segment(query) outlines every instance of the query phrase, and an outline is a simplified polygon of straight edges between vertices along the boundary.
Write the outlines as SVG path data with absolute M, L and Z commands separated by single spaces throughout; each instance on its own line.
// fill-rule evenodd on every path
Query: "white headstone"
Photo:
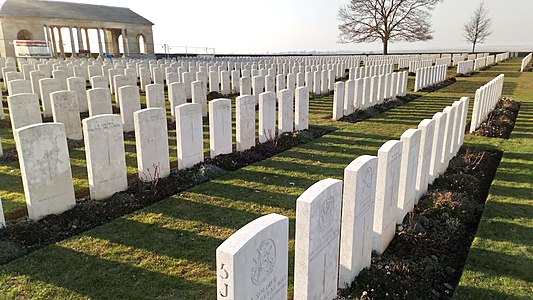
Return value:
M 184 83 L 180 83 L 174 82 L 176 83 L 171 83 L 168 87 L 168 94 L 171 110 L 171 116 L 175 116 L 175 107 L 180 105 L 183 104 L 187 103 Z
M 236 97 L 236 151 L 243 151 L 255 146 L 256 126 L 255 115 L 256 117 L 255 106 L 255 101 L 251 95 L 247 95 L 243 96 Z
M 416 192 L 416 183 L 418 168 L 419 157 L 421 138 L 421 130 L 415 129 L 409 129 L 403 133 L 401 137 L 402 145 L 402 155 L 400 173 L 398 198 L 396 214 L 396 223 L 401 224 L 405 215 L 413 210 L 415 202 Z
M 276 134 L 276 95 L 272 92 L 266 92 L 259 95 L 259 142 L 264 143 L 275 138 Z
M 373 232 L 373 221 L 376 189 L 377 157 L 365 155 L 359 157 L 346 167 L 344 171 L 344 182 L 342 212 L 340 247 L 339 272 L 339 287 L 344 288 L 352 283 L 361 270 L 370 266 L 371 260 Z
M 433 120 L 435 120 L 435 131 L 434 135 L 431 159 L 429 171 L 430 174 L 428 184 L 432 184 L 435 179 L 439 176 L 441 165 L 441 160 L 444 143 L 447 115 L 447 114 L 438 112 L 433 116 Z
M 232 153 L 232 118 L 231 99 L 217 99 L 209 102 L 209 116 L 210 156 L 213 158 L 220 154 L 227 154 Z
M 435 126 L 435 121 L 431 119 L 425 119 L 418 124 L 418 129 L 421 130 L 421 135 L 419 157 L 416 185 L 415 204 L 417 204 L 420 197 L 424 195 L 427 190 L 429 179 L 429 174 L 433 145 Z
M 109 88 L 94 88 L 86 91 L 87 96 L 89 109 L 89 116 L 94 116 L 102 114 L 111 114 L 113 113 L 111 100 L 111 96 Z
M 278 130 L 279 134 L 286 132 L 293 132 L 294 118 L 293 108 L 294 106 L 294 90 L 289 89 L 285 89 L 277 92 L 278 104 Z
M 338 120 L 342 118 L 343 116 L 344 109 L 345 93 L 345 83 L 341 81 L 336 83 L 335 83 L 334 87 L 333 104 L 333 108 L 332 119 L 334 120 Z
M 3 206 L 2 201 L 0 196 L 0 229 L 4 228 L 5 226 L 6 228 L 6 224 L 3 208 Z
M 133 113 L 141 109 L 140 102 L 139 88 L 136 86 L 123 86 L 118 89 L 119 98 L 123 99 L 125 101 L 120 101 L 120 113 L 124 132 L 130 132 L 134 130 Z
M 137 165 L 139 177 L 143 182 L 151 182 L 160 178 L 167 177 L 170 173 L 169 147 L 167 127 L 166 110 L 162 108 L 148 108 L 134 112 L 134 122 L 136 143 Z
M 309 127 L 309 88 L 303 86 L 296 88 L 295 101 L 295 127 L 294 129 L 298 131 L 303 130 L 307 130 Z
M 342 195 L 342 181 L 334 179 L 326 179 L 316 183 L 309 188 L 297 199 L 296 212 L 294 289 L 294 300 L 315 299 L 335 299 L 337 294 L 337 286 L 339 254 L 340 226 Z
M 32 93 L 26 94 L 17 94 L 12 96 L 8 96 L 8 105 L 11 124 L 12 129 L 13 133 L 16 129 L 26 126 L 39 123 L 42 123 L 42 119 L 39 105 L 39 101 L 37 95 Z
M 73 91 L 68 91 L 65 90 L 56 92 L 50 94 L 52 106 L 53 121 L 59 123 L 63 123 L 65 126 L 66 135 L 68 139 L 77 140 L 82 140 L 83 136 L 82 132 L 79 105 L 77 99 L 77 93 Z
M 217 300 L 234 299 L 262 299 L 287 300 L 288 268 L 288 239 L 289 223 L 288 218 L 277 214 L 271 214 L 259 218 L 247 224 L 232 235 L 219 246 L 216 251 L 217 269 Z
M 13 95 L 25 93 L 33 93 L 33 91 L 30 80 L 20 79 L 15 79 L 17 80 L 12 80 L 8 82 L 9 87 L 8 90 L 10 91 L 9 95 Z
M 240 87 L 240 95 L 242 96 L 247 95 L 251 95 L 251 81 L 250 77 L 241 77 L 239 81 Z
M 192 99 L 192 103 L 195 103 L 201 105 L 202 111 L 202 116 L 207 116 L 208 114 L 208 105 L 206 87 L 204 82 L 200 81 L 195 81 L 191 83 Z
M 55 123 L 36 124 L 20 128 L 14 131 L 17 150 L 29 218 L 33 220 L 38 220 L 48 215 L 61 213 L 70 209 L 76 205 L 67 141 L 63 124 Z
M 97 115 L 83 120 L 83 131 L 90 193 L 91 199 L 99 200 L 107 198 L 118 192 L 126 190 L 128 186 L 126 168 L 124 143 L 121 120 L 118 115 Z
M 166 109 L 165 97 L 164 92 L 164 85 L 160 84 L 149 84 L 145 86 L 146 94 L 146 104 L 147 108 L 161 108 Z
M 200 104 L 191 104 L 189 103 L 180 105 L 175 108 L 176 126 L 176 134 L 178 158 L 178 169 L 186 169 L 204 161 L 203 137 L 202 114 L 202 110 Z
M 373 238 L 373 248 L 378 254 L 382 254 L 394 237 L 396 228 L 396 210 L 397 204 L 401 161 L 402 155 L 402 141 L 391 140 L 382 145 L 378 152 L 378 166 L 376 188 L 376 197 L 373 229 L 374 233 Z

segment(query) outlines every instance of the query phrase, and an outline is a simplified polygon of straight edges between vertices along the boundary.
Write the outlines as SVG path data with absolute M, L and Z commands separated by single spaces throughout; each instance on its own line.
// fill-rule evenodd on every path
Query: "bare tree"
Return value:
M 467 41 L 472 44 L 472 53 L 474 53 L 476 45 L 484 42 L 487 37 L 492 33 L 491 29 L 492 21 L 488 14 L 489 12 L 485 6 L 485 2 L 481 2 L 478 8 L 474 12 L 469 21 L 469 22 L 464 25 L 464 36 Z
M 405 42 L 425 41 L 433 39 L 431 25 L 429 20 L 430 13 L 441 0 L 350 0 L 349 4 L 341 7 L 338 13 L 338 18 L 341 23 L 339 26 L 340 33 L 339 38 L 339 43 L 355 43 L 372 42 L 380 40 L 383 44 L 383 54 L 388 54 L 388 42 L 407 41 Z

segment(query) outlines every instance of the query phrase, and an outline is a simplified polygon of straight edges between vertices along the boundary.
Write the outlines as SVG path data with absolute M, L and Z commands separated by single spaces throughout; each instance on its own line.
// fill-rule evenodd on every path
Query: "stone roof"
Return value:
M 153 23 L 128 8 L 99 5 L 65 2 L 33 0 L 7 0 L 0 6 L 0 17 L 31 17 L 57 19 L 84 20 L 139 24 L 154 25 Z

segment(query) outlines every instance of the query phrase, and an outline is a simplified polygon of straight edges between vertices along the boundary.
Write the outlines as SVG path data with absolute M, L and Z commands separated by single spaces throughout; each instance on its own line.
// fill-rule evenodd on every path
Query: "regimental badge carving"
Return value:
M 328 229 L 330 226 L 332 222 L 334 211 L 334 200 L 333 196 L 329 196 L 323 203 L 320 211 L 320 215 L 319 224 L 322 229 Z
M 276 259 L 276 247 L 275 242 L 271 239 L 265 239 L 260 245 L 257 250 L 257 256 L 253 259 L 254 263 L 252 270 L 251 281 L 256 285 L 261 285 L 272 273 L 275 265 Z

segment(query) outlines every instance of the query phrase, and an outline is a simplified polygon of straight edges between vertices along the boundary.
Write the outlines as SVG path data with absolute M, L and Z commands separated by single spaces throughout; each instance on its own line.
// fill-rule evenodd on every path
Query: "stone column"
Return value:
M 91 52 L 89 35 L 88 32 L 88 28 L 85 28 L 86 41 L 87 49 L 85 50 L 89 50 L 89 55 Z
M 101 39 L 101 28 L 97 28 L 98 45 L 99 52 L 99 56 L 103 56 L 102 42 Z
M 81 28 L 79 27 L 77 27 L 77 31 L 78 45 L 79 52 L 78 52 L 79 54 L 82 49 L 83 51 L 83 41 L 81 33 Z
M 126 57 L 130 55 L 129 40 L 127 36 L 127 29 L 123 28 L 122 29 L 123 46 L 124 50 L 124 56 L 126 56 Z
M 71 49 L 72 55 L 73 58 L 76 54 L 75 44 L 74 39 L 73 30 L 71 26 L 69 26 L 69 31 L 70 35 L 71 45 L 72 51 Z
M 49 25 L 45 25 L 46 37 L 49 44 L 52 48 L 51 50 L 55 56 L 55 47 L 53 42 L 52 41 L 52 33 Z
M 52 37 L 52 48 L 54 52 L 54 57 L 57 57 L 57 50 L 56 35 L 54 31 L 54 27 L 50 27 L 50 33 Z
M 64 58 L 66 57 L 64 49 L 63 41 L 62 36 L 61 27 L 56 27 L 58 28 L 59 38 L 59 47 L 61 52 L 61 56 Z
M 108 54 L 111 52 L 109 48 L 109 41 L 107 28 L 103 28 L 104 38 L 105 49 L 105 53 Z

